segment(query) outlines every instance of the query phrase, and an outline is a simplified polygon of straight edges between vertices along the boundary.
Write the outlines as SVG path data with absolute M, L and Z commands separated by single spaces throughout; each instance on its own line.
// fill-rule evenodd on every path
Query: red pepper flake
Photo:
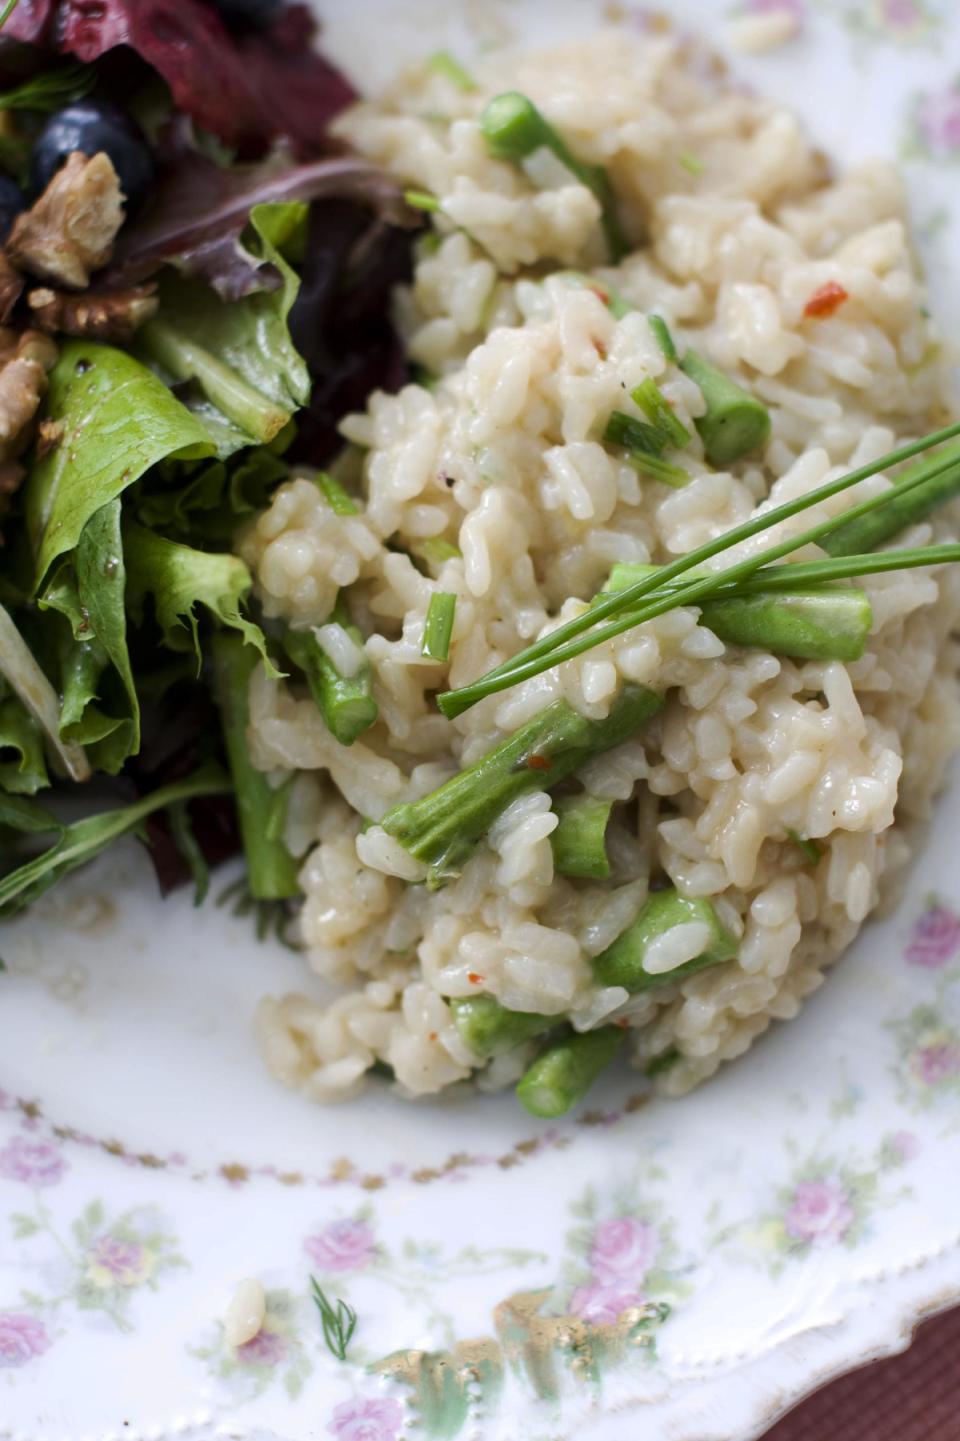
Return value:
M 546 757 L 539 754 L 532 754 L 527 759 L 526 763 L 529 768 L 537 770 L 546 771 L 552 768 L 552 762 Z
M 622 1029 L 627 1029 L 630 1023 L 628 1017 L 622 1017 L 614 1020 L 615 1025 Z
M 599 286 L 594 284 L 587 287 L 603 304 L 608 305 L 610 298 L 609 293 Z
M 467 978 L 470 984 L 475 985 L 480 985 L 485 979 L 484 975 L 472 971 L 467 973 Z
M 428 1035 L 428 1039 L 433 1042 L 437 1041 L 438 1037 L 438 1033 L 435 1031 L 431 1031 Z
M 594 345 L 598 355 L 601 360 L 605 360 L 607 357 L 607 349 L 599 340 L 594 339 Z
M 804 311 L 804 316 L 821 318 L 831 316 L 849 297 L 848 291 L 836 281 L 828 281 L 811 296 L 806 305 Z

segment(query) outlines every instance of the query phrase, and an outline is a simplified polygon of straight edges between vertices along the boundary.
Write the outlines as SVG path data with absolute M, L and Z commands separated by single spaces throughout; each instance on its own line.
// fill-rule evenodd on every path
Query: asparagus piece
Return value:
M 543 147 L 549 149 L 573 176 L 594 194 L 601 207 L 603 228 L 612 260 L 618 263 L 628 248 L 617 214 L 615 197 L 606 170 L 601 166 L 585 164 L 576 159 L 562 138 L 528 97 L 514 90 L 497 96 L 488 103 L 481 117 L 480 127 L 493 158 L 518 163 Z
M 485 1058 L 498 1056 L 562 1023 L 563 1017 L 509 1010 L 488 993 L 474 996 L 451 999 L 449 1003 L 454 1022 L 463 1041 L 476 1054 Z
M 559 824 L 550 837 L 556 872 L 571 877 L 589 879 L 604 879 L 609 877 L 611 869 L 606 850 L 606 832 L 614 801 L 595 797 L 585 792 L 579 795 L 564 797 L 556 802 L 555 809 L 559 817 Z
M 372 671 L 366 659 L 354 676 L 343 676 L 320 645 L 313 630 L 297 631 L 285 628 L 281 636 L 281 644 L 289 659 L 303 671 L 312 696 L 329 730 L 342 745 L 351 746 L 378 718 L 378 706 L 372 694 Z M 339 600 L 330 618 L 333 623 L 341 625 L 348 635 L 359 647 L 363 646 L 363 634 L 352 624 L 343 602 Z
M 650 424 L 663 433 L 667 443 L 677 448 L 682 448 L 691 438 L 691 434 L 677 417 L 655 381 L 651 378 L 647 378 L 631 392 L 631 397 L 641 410 L 645 413 Z
M 816 587 L 749 596 L 705 600 L 701 606 L 702 623 L 728 644 L 765 649 L 775 654 L 807 659 L 852 661 L 862 656 L 872 622 L 872 610 L 866 594 L 861 589 L 826 585 Z M 622 563 L 614 565 L 603 594 L 621 591 L 656 572 L 656 566 Z
M 672 887 L 649 896 L 636 919 L 613 943 L 592 961 L 596 983 L 603 986 L 621 986 L 634 994 L 681 980 L 707 967 L 733 959 L 737 951 L 737 942 L 721 925 L 711 903 L 704 898 L 685 899 Z M 676 926 L 700 921 L 709 927 L 710 939 L 705 951 L 698 957 L 663 973 L 651 973 L 645 970 L 644 961 L 651 944 Z
M 473 78 L 448 50 L 441 49 L 434 52 L 427 60 L 427 66 L 434 73 L 448 80 L 464 93 L 468 93 L 477 90 L 477 85 Z
M 770 434 L 771 424 L 769 412 L 761 402 L 690 349 L 680 363 L 680 368 L 698 385 L 707 407 L 706 414 L 694 422 L 703 441 L 707 458 L 711 464 L 720 467 L 726 466 L 765 443 Z
M 548 790 L 573 773 L 590 757 L 612 748 L 630 736 L 660 709 L 663 699 L 643 687 L 625 686 L 604 720 L 587 720 L 561 699 L 552 704 L 508 738 L 436 790 L 417 801 L 396 806 L 383 818 L 383 828 L 430 868 L 428 882 L 434 889 L 459 874 L 465 861 L 499 815 L 518 797 L 533 790 Z
M 571 1032 L 545 1049 L 530 1066 L 516 1088 L 516 1095 L 526 1109 L 535 1116 L 549 1118 L 563 1115 L 582 1099 L 602 1071 L 613 1059 L 624 1043 L 626 1031 L 615 1024 L 581 1034 Z
M 922 520 L 936 508 L 960 493 L 960 442 L 955 442 L 925 457 L 893 478 L 895 486 L 914 481 L 919 477 L 935 471 L 954 455 L 957 462 L 939 474 L 933 474 L 928 483 L 919 483 L 906 494 L 899 496 L 892 491 L 891 498 L 868 513 L 839 526 L 819 541 L 823 548 L 835 556 L 865 553 L 875 548 L 905 528 Z
M 276 797 L 264 774 L 253 766 L 247 749 L 248 689 L 251 674 L 259 659 L 256 649 L 245 644 L 239 634 L 218 631 L 212 641 L 214 690 L 220 710 L 224 741 L 231 773 L 247 867 L 249 893 L 256 900 L 271 900 L 291 897 L 301 893 L 297 878 L 298 864 L 269 823 L 275 813 Z
M 451 637 L 455 614 L 457 597 L 453 593 L 437 591 L 431 597 L 425 623 L 421 649 L 421 653 L 426 657 L 444 662 L 448 657 Z

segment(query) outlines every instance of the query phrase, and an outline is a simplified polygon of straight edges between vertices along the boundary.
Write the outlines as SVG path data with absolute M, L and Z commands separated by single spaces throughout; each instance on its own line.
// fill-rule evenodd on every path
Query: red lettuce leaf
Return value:
M 287 4 L 267 31 L 238 35 L 226 29 L 213 6 L 201 0 L 21 0 L 4 27 L 3 38 L 32 43 L 91 63 L 121 45 L 132 49 L 164 78 L 180 111 L 243 155 L 260 154 L 278 137 L 288 138 L 299 155 L 316 155 L 324 149 L 325 132 L 332 118 L 356 96 L 350 82 L 314 49 L 316 23 L 304 4 Z
M 364 409 L 369 393 L 376 387 L 395 392 L 410 376 L 402 345 L 390 321 L 390 295 L 395 284 L 410 279 L 413 233 L 372 218 L 369 209 L 348 200 L 332 199 L 312 204 L 305 257 L 299 268 L 302 284 L 288 320 L 293 343 L 306 362 L 311 374 L 311 397 L 306 407 L 297 414 L 297 438 L 289 453 L 291 457 L 322 466 L 343 444 L 336 430 L 337 422 L 350 410 Z
M 250 254 L 239 240 L 254 205 L 270 202 L 310 201 L 326 197 L 342 197 L 362 203 L 392 224 L 412 224 L 415 220 L 398 189 L 380 169 L 353 157 L 332 157 L 297 166 L 277 156 L 254 166 L 220 167 L 197 151 L 184 149 L 170 162 L 154 191 L 148 213 L 122 231 L 115 261 L 100 283 L 111 288 L 140 282 L 165 263 L 174 263 L 182 272 L 205 280 L 225 299 L 235 299 L 261 289 L 273 289 L 280 283 L 276 270 Z

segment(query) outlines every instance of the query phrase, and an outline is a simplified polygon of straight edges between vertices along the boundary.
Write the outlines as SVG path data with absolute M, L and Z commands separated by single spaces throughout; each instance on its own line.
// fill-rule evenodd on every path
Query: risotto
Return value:
M 618 567 L 666 564 L 774 505 L 796 498 L 946 420 L 947 375 L 910 244 L 897 174 L 880 163 L 837 178 L 789 113 L 743 92 L 669 38 L 602 34 L 589 42 L 459 75 L 427 64 L 337 122 L 343 138 L 418 195 L 432 222 L 394 306 L 418 380 L 345 419 L 337 479 L 354 503 L 336 506 L 308 474 L 288 480 L 239 539 L 266 615 L 315 634 L 343 675 L 369 667 L 378 720 L 349 746 L 334 737 L 302 684 L 254 672 L 248 742 L 255 765 L 289 788 L 286 843 L 302 861 L 301 937 L 313 979 L 302 993 L 263 1000 L 257 1021 L 265 1062 L 280 1080 L 323 1102 L 355 1094 L 373 1068 L 389 1068 L 402 1095 L 421 1096 L 470 1079 L 491 1090 L 519 1080 L 555 1025 L 622 1040 L 624 1053 L 666 1093 L 682 1093 L 746 1050 L 774 1019 L 790 1019 L 895 882 L 960 733 L 953 631 L 960 613 L 960 579 L 954 569 L 917 569 L 863 578 L 872 619 L 859 659 L 816 659 L 731 644 L 695 606 L 677 607 L 447 719 L 434 695 L 467 684 L 582 611 Z M 601 728 L 620 698 L 643 686 L 664 700 L 656 715 L 581 764 L 566 791 L 598 802 L 606 858 L 599 875 L 572 874 L 558 843 L 566 790 L 522 789 L 439 885 L 390 820 L 397 807 L 429 794 L 558 702 Z M 628 247 L 611 266 L 600 193 L 543 146 L 519 162 L 493 157 L 479 121 L 488 100 L 509 86 L 532 100 L 584 167 L 602 167 L 616 194 Z M 663 342 L 703 357 L 763 404 L 771 424 L 760 445 L 724 464 L 703 439 L 704 391 Z M 645 419 L 632 394 L 649 380 L 689 438 L 682 455 L 687 484 L 669 484 L 608 439 L 611 414 Z M 646 935 L 642 987 L 619 984 L 611 947 L 667 896 L 667 922 Z M 891 485 L 883 473 L 738 547 L 741 558 Z M 513 1020 L 502 1045 L 481 1045 L 467 1003 L 481 996 Z M 449 644 L 435 658 L 423 651 L 432 597 L 455 596 Z M 912 546 L 955 535 L 949 510 L 914 524 L 898 541 Z M 329 624 L 339 594 L 352 624 Z

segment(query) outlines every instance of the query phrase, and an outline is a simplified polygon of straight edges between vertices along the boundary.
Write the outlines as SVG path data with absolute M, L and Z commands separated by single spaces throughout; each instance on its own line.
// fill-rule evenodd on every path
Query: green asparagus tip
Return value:
M 561 1017 L 509 1010 L 492 996 L 486 993 L 468 997 L 452 998 L 449 1003 L 455 1025 L 464 1043 L 477 1055 L 487 1059 L 500 1055 L 559 1024 Z

